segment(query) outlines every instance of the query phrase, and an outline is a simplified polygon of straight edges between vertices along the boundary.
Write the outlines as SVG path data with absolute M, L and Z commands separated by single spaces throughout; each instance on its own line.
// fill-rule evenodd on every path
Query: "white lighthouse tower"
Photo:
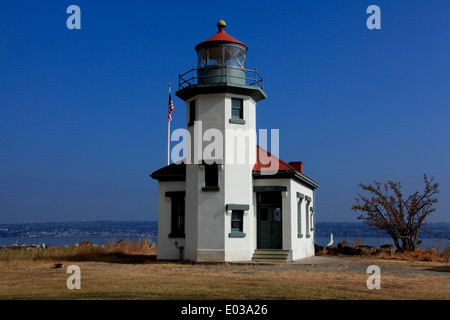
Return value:
M 197 68 L 181 76 L 180 81 L 181 88 L 176 94 L 187 103 L 188 122 L 187 127 L 192 143 L 191 155 L 198 159 L 198 155 L 202 155 L 200 162 L 186 165 L 186 229 L 185 258 L 197 261 L 240 261 L 251 260 L 254 249 L 253 234 L 249 223 L 245 223 L 249 217 L 248 213 L 253 211 L 253 185 L 252 170 L 256 160 L 256 140 L 252 133 L 256 133 L 256 103 L 265 97 L 262 80 L 256 72 L 245 69 L 247 46 L 229 35 L 225 31 L 226 23 L 222 19 L 217 23 L 218 31 L 215 35 L 195 46 L 198 58 Z M 201 145 L 194 146 L 195 142 L 201 141 L 209 129 L 219 130 L 223 138 L 222 150 L 216 150 L 213 159 L 207 159 L 208 155 L 205 149 L 209 143 L 204 141 Z M 242 157 L 242 152 L 247 154 Z
M 266 98 L 262 77 L 254 70 L 246 70 L 246 54 L 249 47 L 225 32 L 226 22 L 219 20 L 217 33 L 196 46 L 198 66 L 179 76 L 179 89 L 175 94 L 186 102 L 187 112 L 186 127 L 190 139 L 188 157 L 180 164 L 172 164 L 156 171 L 150 176 L 159 181 L 158 237 L 157 252 L 158 259 L 185 259 L 195 261 L 246 261 L 268 259 L 274 261 L 289 261 L 314 254 L 314 190 L 319 185 L 303 174 L 303 164 L 299 162 L 286 163 L 266 152 L 264 158 L 277 163 L 277 172 L 269 177 L 263 174 L 264 168 L 256 141 L 256 103 Z

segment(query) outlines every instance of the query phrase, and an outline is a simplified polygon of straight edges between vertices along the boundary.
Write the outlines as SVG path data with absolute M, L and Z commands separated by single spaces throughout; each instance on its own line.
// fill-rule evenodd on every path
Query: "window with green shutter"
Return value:
M 243 233 L 243 223 L 244 211 L 242 210 L 232 210 L 231 217 L 231 233 L 230 231 L 229 237 L 241 237 L 241 238 L 245 237 L 245 233 Z
M 231 100 L 232 103 L 231 118 L 229 121 L 231 123 L 241 124 L 245 124 L 244 116 L 243 103 L 243 99 L 233 98 Z

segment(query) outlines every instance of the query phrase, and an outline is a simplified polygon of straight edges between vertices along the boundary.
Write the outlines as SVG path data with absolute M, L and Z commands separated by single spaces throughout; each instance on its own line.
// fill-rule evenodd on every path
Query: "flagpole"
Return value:
M 167 144 L 167 165 L 171 164 L 170 163 L 170 121 L 170 117 L 168 117 L 168 127 Z M 169 82 L 169 103 L 170 103 L 171 85 Z

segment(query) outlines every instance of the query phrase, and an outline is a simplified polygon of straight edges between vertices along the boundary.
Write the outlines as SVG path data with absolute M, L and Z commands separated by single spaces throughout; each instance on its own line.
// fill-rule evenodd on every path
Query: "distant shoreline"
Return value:
M 157 221 L 77 221 L 61 222 L 27 223 L 0 224 L 0 238 L 52 238 L 89 237 L 119 238 L 154 237 L 158 236 L 158 225 Z M 315 228 L 316 232 L 315 234 L 316 238 L 329 237 L 332 232 L 335 240 L 350 238 L 381 238 L 388 237 L 386 234 L 372 230 L 366 225 L 361 222 L 316 222 Z M 432 234 L 422 232 L 419 237 L 421 239 L 435 239 L 448 240 L 450 237 L 450 223 L 440 222 L 429 223 L 428 226 Z
M 23 245 L 39 245 L 43 243 L 47 246 L 71 246 L 84 242 L 82 241 L 90 242 L 96 245 L 109 244 L 118 242 L 120 240 L 127 239 L 132 241 L 145 240 L 150 240 L 157 245 L 157 236 L 139 237 L 126 237 L 122 236 L 112 237 L 91 237 L 81 236 L 79 237 L 43 237 L 39 238 L 33 237 L 0 237 L 0 249 L 3 247 L 8 247 L 17 244 L 18 246 Z M 338 237 L 334 237 L 334 246 L 336 246 L 340 243 L 346 243 L 347 245 L 351 245 L 357 243 L 360 245 L 380 246 L 393 243 L 392 239 L 387 237 L 351 237 L 342 238 Z M 424 238 L 422 244 L 418 247 L 422 249 L 433 248 L 441 250 L 446 248 L 450 243 L 447 239 L 429 238 Z M 325 247 L 329 241 L 329 236 L 327 237 L 316 237 L 315 244 Z

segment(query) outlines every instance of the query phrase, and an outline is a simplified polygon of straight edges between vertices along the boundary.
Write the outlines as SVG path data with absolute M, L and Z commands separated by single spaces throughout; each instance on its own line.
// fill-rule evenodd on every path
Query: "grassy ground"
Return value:
M 239 299 L 388 299 L 450 299 L 450 267 L 448 262 L 334 257 L 331 262 L 314 265 L 302 264 L 255 265 L 243 264 L 211 264 L 164 262 L 155 261 L 156 249 L 150 249 L 144 244 L 125 243 L 122 247 L 113 245 L 102 249 L 97 247 L 69 248 L 38 249 L 20 252 L 0 252 L 0 299 L 175 299 Z M 377 264 L 381 269 L 381 289 L 368 290 L 365 282 L 369 276 L 366 272 L 367 266 Z M 81 271 L 81 290 L 69 290 L 66 285 L 67 278 L 71 275 L 66 272 L 69 265 L 78 265 Z M 64 267 L 54 269 L 54 263 L 63 263 Z

